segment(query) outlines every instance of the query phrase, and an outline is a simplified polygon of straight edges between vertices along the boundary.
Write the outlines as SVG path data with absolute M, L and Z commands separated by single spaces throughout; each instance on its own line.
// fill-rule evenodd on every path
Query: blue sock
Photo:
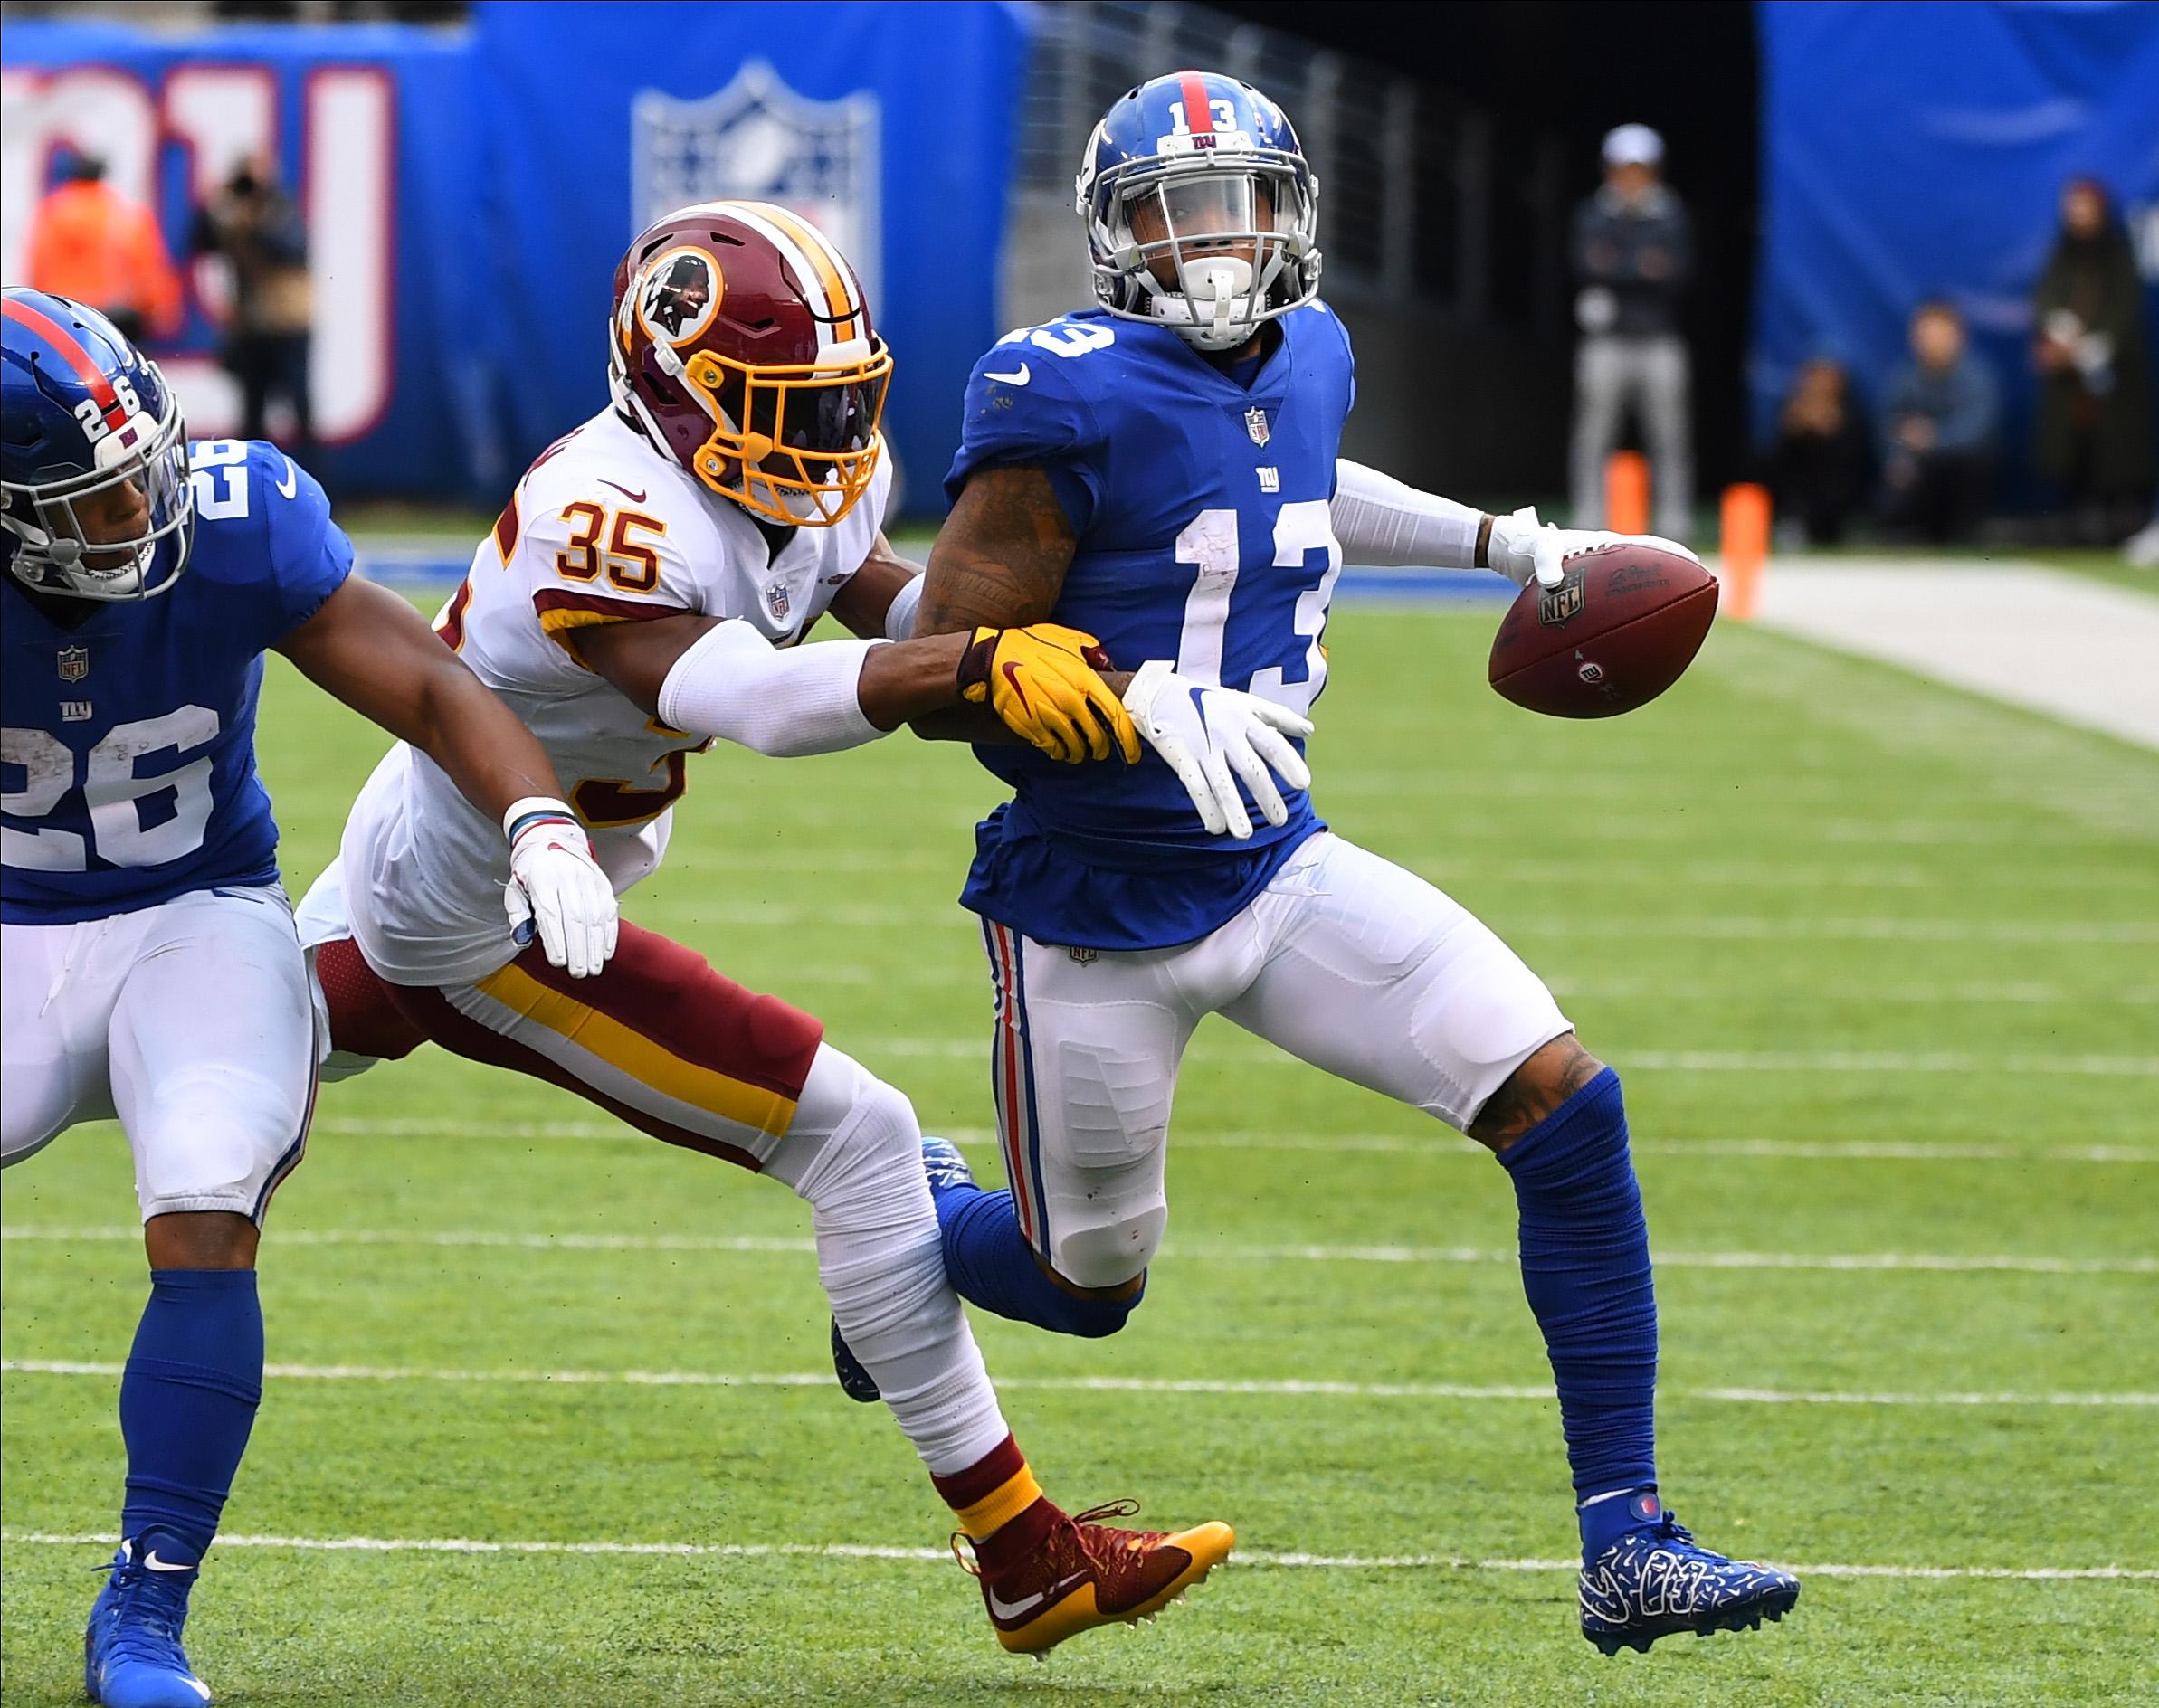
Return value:
M 1519 1245 L 1525 1292 L 1544 1334 L 1555 1381 L 1586 1560 L 1593 1558 L 1626 1531 L 1656 1520 L 1653 1406 L 1659 1338 L 1646 1224 L 1631 1162 L 1619 1076 L 1609 1067 L 1499 1156 L 1513 1180 L 1519 1209 Z
M 948 1277 L 962 1298 L 998 1314 L 1065 1334 L 1093 1338 L 1107 1336 L 1120 1329 L 1144 1294 L 1144 1286 L 1128 1299 L 1111 1301 L 1077 1297 L 1058 1286 L 1041 1268 L 1021 1229 L 1010 1191 L 987 1191 L 968 1182 L 932 1190 L 943 1238 L 943 1251 Z
M 121 1523 L 123 1535 L 137 1539 L 153 1529 L 159 1533 L 163 1558 L 198 1563 L 211 1543 L 260 1403 L 264 1352 L 263 1328 L 254 1270 L 153 1269 L 151 1291 L 123 1374 L 119 1413 L 128 1457 L 127 1494 Z

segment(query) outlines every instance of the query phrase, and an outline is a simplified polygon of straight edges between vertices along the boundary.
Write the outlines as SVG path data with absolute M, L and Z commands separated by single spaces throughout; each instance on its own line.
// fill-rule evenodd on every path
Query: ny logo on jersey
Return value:
M 1270 441 L 1270 434 L 1266 412 L 1256 404 L 1246 412 L 1244 418 L 1248 432 L 1255 446 L 1264 447 Z
M 94 716 L 92 702 L 86 700 L 63 699 L 61 703 L 61 715 L 62 722 L 90 722 Z
M 87 647 L 76 644 L 58 650 L 57 667 L 60 680 L 70 683 L 79 682 L 87 676 L 90 664 L 90 655 Z

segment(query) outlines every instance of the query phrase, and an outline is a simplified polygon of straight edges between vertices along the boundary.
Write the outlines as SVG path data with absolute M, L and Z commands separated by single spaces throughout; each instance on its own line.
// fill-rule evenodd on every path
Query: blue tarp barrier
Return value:
M 1750 388 L 1757 440 L 1765 441 L 1797 364 L 1818 353 L 1844 359 L 1869 398 L 1905 355 L 1907 315 L 1921 299 L 1945 295 L 1968 316 L 1976 349 L 2004 383 L 2006 451 L 2022 462 L 2031 404 L 2030 298 L 2057 236 L 2059 191 L 2077 174 L 2100 177 L 2145 235 L 2147 297 L 2159 327 L 2159 5 L 2142 4 L 1850 4 L 1814 0 L 1767 0 L 1761 5 L 1763 230 Z

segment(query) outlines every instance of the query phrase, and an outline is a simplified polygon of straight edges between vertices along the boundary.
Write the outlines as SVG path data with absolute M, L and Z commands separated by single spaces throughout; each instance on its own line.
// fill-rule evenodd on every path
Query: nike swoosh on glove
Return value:
M 1270 824 L 1286 823 L 1288 809 L 1275 779 L 1297 791 L 1309 787 L 1310 771 L 1288 738 L 1309 736 L 1314 726 L 1304 716 L 1247 692 L 1205 685 L 1178 675 L 1169 662 L 1157 659 L 1142 665 L 1128 687 L 1123 700 L 1139 734 L 1178 775 L 1208 831 L 1245 840 L 1254 830 L 1238 786 L 1241 780 Z
M 956 682 L 963 701 L 987 704 L 1006 726 L 1055 761 L 1072 764 L 1105 760 L 1117 752 L 1128 764 L 1140 759 L 1139 740 L 1125 707 L 1100 674 L 1110 663 L 1093 634 L 1047 622 L 1017 628 L 976 628 L 959 663 Z
M 1556 586 L 1563 578 L 1565 559 L 1584 551 L 1622 543 L 1644 545 L 1700 562 L 1689 547 L 1660 536 L 1561 528 L 1540 521 L 1535 507 L 1526 507 L 1509 515 L 1494 518 L 1487 547 L 1488 566 L 1520 587 L 1533 581 L 1544 587 Z
M 566 802 L 531 796 L 516 802 L 504 816 L 504 830 L 509 842 L 509 880 L 503 900 L 515 941 L 528 944 L 537 932 L 548 963 L 580 979 L 598 973 L 617 947 L 620 908 L 610 881 L 594 859 L 588 838 Z

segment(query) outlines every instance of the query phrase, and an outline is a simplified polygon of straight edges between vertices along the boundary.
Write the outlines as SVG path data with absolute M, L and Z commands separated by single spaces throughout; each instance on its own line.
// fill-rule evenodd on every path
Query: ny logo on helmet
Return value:
M 786 85 L 766 61 L 752 60 L 721 90 L 687 101 L 656 89 L 640 90 L 632 101 L 632 228 L 641 230 L 680 207 L 720 199 L 768 201 L 808 217 L 851 262 L 870 301 L 879 300 L 880 239 L 880 101 L 866 89 L 831 102 L 806 99 Z

